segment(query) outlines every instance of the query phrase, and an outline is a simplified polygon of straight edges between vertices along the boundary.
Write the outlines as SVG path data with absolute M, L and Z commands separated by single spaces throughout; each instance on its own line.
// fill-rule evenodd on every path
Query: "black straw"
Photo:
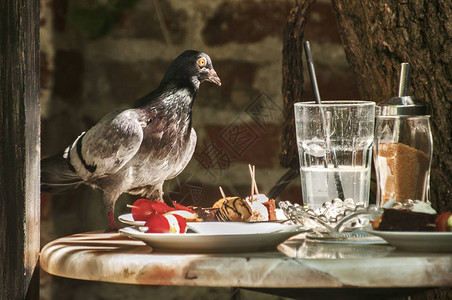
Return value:
M 321 100 L 318 86 L 315 71 L 314 65 L 312 59 L 309 41 L 305 41 L 304 44 L 305 53 L 307 62 L 308 69 L 313 90 L 316 103 L 320 105 L 321 105 Z
M 310 47 L 309 41 L 305 41 L 304 46 L 307 64 L 309 72 L 311 84 L 313 90 L 316 103 L 319 105 L 323 126 L 325 137 L 326 146 L 329 147 L 328 138 L 328 134 L 326 122 L 321 100 L 318 86 L 313 62 Z M 334 172 L 334 178 L 337 192 L 338 196 L 341 200 L 345 199 L 343 188 L 340 176 L 338 172 Z M 338 165 L 336 153 L 334 149 L 332 149 L 333 161 L 334 168 L 338 168 Z M 328 168 L 327 156 L 325 155 L 324 161 L 325 163 L 325 167 Z

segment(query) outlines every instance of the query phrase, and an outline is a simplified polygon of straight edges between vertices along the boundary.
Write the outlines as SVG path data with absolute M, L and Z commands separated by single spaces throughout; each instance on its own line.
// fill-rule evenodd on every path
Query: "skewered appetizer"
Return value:
M 138 199 L 132 205 L 128 205 L 131 209 L 132 216 L 135 221 L 146 221 L 147 232 L 156 233 L 160 232 L 165 233 L 186 233 L 186 222 L 217 221 L 228 222 L 254 222 L 276 220 L 275 204 L 275 200 L 271 199 L 264 195 L 259 193 L 255 179 L 255 168 L 249 165 L 252 182 L 251 185 L 251 196 L 245 198 L 237 197 L 227 197 L 220 186 L 220 190 L 222 198 L 215 202 L 213 206 L 208 208 L 204 208 L 191 206 L 187 207 L 178 203 L 173 200 L 173 207 L 169 206 L 165 203 L 160 201 L 153 201 L 146 199 Z

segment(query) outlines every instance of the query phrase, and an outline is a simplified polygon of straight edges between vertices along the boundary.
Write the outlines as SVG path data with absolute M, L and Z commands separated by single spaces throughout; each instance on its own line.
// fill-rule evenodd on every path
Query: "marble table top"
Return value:
M 119 234 L 92 232 L 60 238 L 48 243 L 42 250 L 40 256 L 40 265 L 43 270 L 54 275 L 78 279 L 134 284 L 263 288 L 394 288 L 439 287 L 452 286 L 452 253 L 402 252 L 386 244 L 366 245 L 330 244 L 306 241 L 301 234 L 281 244 L 276 251 L 248 253 L 199 254 L 153 253 L 152 249 L 140 241 L 132 240 Z

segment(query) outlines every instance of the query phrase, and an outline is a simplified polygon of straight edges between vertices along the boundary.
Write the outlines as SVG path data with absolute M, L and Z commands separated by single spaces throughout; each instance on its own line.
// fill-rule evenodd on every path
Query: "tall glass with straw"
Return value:
M 305 42 L 305 51 L 308 68 L 315 97 L 315 101 L 294 103 L 295 116 L 303 200 L 304 204 L 313 209 L 317 209 L 330 202 L 347 202 L 353 205 L 359 203 L 364 206 L 368 206 L 370 187 L 370 173 L 374 127 L 375 109 L 375 103 L 371 101 L 342 100 L 338 101 L 321 101 L 310 50 L 309 42 Z

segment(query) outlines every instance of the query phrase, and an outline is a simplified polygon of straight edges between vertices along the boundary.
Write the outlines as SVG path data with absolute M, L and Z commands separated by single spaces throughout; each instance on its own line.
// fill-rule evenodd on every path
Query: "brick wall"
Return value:
M 103 1 L 41 0 L 42 148 L 43 156 L 51 155 L 65 148 L 83 131 L 93 125 L 104 115 L 113 110 L 132 104 L 134 100 L 157 87 L 170 62 L 185 49 L 200 50 L 210 55 L 215 68 L 223 83 L 221 87 L 206 83 L 201 86 L 193 110 L 193 125 L 198 135 L 198 143 L 194 157 L 184 172 L 164 187 L 166 199 L 171 198 L 188 205 L 193 204 L 208 206 L 221 197 L 217 187 L 222 186 L 227 195 L 248 196 L 250 189 L 249 163 L 256 166 L 256 178 L 260 192 L 267 192 L 285 171 L 279 164 L 282 109 L 281 75 L 282 30 L 294 0 L 185 0 L 137 1 L 136 5 L 119 13 L 106 11 L 93 13 L 92 36 L 106 28 L 104 35 L 91 39 L 68 15 L 73 16 L 80 5 L 107 2 Z M 305 37 L 311 42 L 322 99 L 357 99 L 358 94 L 339 39 L 334 14 L 329 1 L 323 0 L 314 5 L 307 22 Z M 102 207 L 101 192 L 82 187 L 63 196 L 43 196 L 42 243 L 72 233 L 105 228 L 107 220 Z M 299 202 L 301 197 L 299 180 L 295 180 L 281 195 L 281 199 Z M 133 200 L 124 195 L 117 204 L 117 214 L 127 212 L 125 204 Z M 313 99 L 308 80 L 306 98 Z M 109 18 L 116 18 L 117 22 L 109 23 Z

